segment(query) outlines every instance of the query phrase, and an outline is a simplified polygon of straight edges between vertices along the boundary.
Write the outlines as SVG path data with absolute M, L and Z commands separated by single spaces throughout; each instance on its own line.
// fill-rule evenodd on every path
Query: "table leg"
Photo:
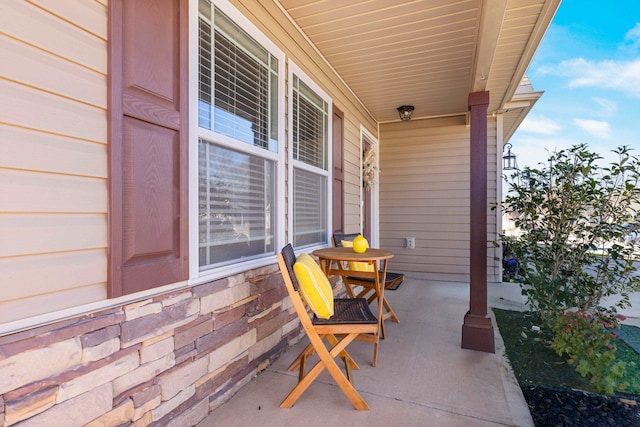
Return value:
M 375 279 L 376 291 L 378 295 L 378 317 L 380 324 L 380 336 L 383 340 L 386 337 L 384 321 L 385 320 L 384 311 L 385 302 L 384 297 L 385 283 L 386 279 L 387 259 L 380 261 L 381 265 L 381 269 L 375 269 L 381 273 L 375 274 Z

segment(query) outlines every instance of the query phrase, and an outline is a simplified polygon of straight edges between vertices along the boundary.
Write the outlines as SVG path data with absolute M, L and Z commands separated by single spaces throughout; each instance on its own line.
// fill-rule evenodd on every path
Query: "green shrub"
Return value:
M 615 354 L 616 348 L 610 341 L 617 336 L 608 325 L 612 325 L 610 318 L 603 319 L 600 315 L 594 315 L 584 312 L 574 312 L 570 311 L 556 318 L 551 322 L 553 331 L 555 335 L 551 347 L 561 356 L 568 356 L 567 362 L 575 367 L 582 376 L 588 378 L 597 392 L 609 394 L 625 390 L 627 384 L 623 381 L 625 374 L 625 362 L 615 362 Z
M 539 314 L 543 325 L 556 332 L 553 348 L 560 354 L 567 354 L 581 375 L 589 376 L 602 391 L 614 390 L 624 366 L 615 363 L 615 355 L 608 347 L 610 338 L 602 322 L 615 327 L 618 323 L 616 313 L 618 309 L 630 307 L 630 293 L 640 291 L 640 279 L 635 262 L 640 254 L 640 239 L 629 239 L 629 231 L 640 228 L 640 159 L 632 154 L 629 148 L 621 147 L 614 151 L 618 156 L 618 161 L 608 166 L 599 166 L 600 156 L 588 150 L 584 143 L 552 154 L 543 168 L 526 168 L 511 178 L 502 208 L 513 216 L 520 233 L 517 237 L 502 236 L 503 242 L 509 245 L 519 259 L 526 280 L 522 285 L 522 292 L 531 308 Z M 604 297 L 615 296 L 616 300 L 609 308 L 600 307 Z
M 629 293 L 640 290 L 640 277 L 634 276 L 637 267 L 633 264 L 640 252 L 640 242 L 626 238 L 630 229 L 639 225 L 640 191 L 640 159 L 630 154 L 630 149 L 622 147 L 615 151 L 620 159 L 606 168 L 598 166 L 601 157 L 591 151 L 583 144 L 550 155 L 547 166 L 540 169 L 528 167 L 510 180 L 508 193 L 502 206 L 505 211 L 514 215 L 516 226 L 522 234 L 517 237 L 503 236 L 503 241 L 510 245 L 519 259 L 527 280 L 523 292 L 532 308 L 540 313 L 544 323 L 569 309 L 576 308 L 583 311 L 593 311 L 605 296 L 618 295 L 620 300 L 615 307 L 622 308 L 629 306 Z

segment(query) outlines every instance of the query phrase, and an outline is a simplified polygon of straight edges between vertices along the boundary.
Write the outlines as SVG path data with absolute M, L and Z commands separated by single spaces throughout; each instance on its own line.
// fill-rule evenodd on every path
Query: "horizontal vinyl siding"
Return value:
M 0 48 L 4 55 L 0 65 L 0 92 L 4 95 L 0 117 L 0 203 L 0 323 L 51 312 L 105 299 L 107 274 L 107 98 L 106 83 L 107 61 L 107 19 L 105 2 L 41 0 L 32 2 L 12 1 L 3 3 L 0 24 L 5 34 L 0 37 Z
M 106 71 L 107 64 L 106 47 L 107 21 L 106 8 L 94 1 L 76 0 L 66 1 L 52 0 L 44 1 L 35 0 L 31 2 L 23 1 L 3 1 L 0 21 L 3 32 L 26 46 L 32 46 L 42 51 L 43 56 L 49 55 L 58 57 L 75 64 L 82 68 L 88 68 L 102 74 Z M 49 11 L 39 5 L 46 5 L 53 10 Z M 96 13 L 85 14 L 85 12 L 90 10 Z
M 104 283 L 93 284 L 73 287 L 72 289 L 68 289 L 52 292 L 49 279 L 38 284 L 43 288 L 47 289 L 47 295 L 37 295 L 25 298 L 15 300 L 3 301 L 1 306 L 3 311 L 0 314 L 0 323 L 9 322 L 18 318 L 26 318 L 48 313 L 53 313 L 73 307 L 91 303 L 99 300 L 103 300 L 107 298 L 106 288 Z M 74 273 L 79 269 L 75 266 L 66 266 L 67 271 L 71 271 L 72 267 Z M 59 274 L 59 268 L 51 274 Z M 36 285 L 34 282 L 29 282 Z
M 455 118 L 394 123 L 381 125 L 380 153 L 381 157 L 380 192 L 380 226 L 381 246 L 394 252 L 395 256 L 390 262 L 390 269 L 434 280 L 469 281 L 469 178 L 469 129 L 465 125 L 464 117 Z M 488 133 L 489 146 L 488 195 L 491 204 L 496 198 L 496 139 L 495 124 L 490 122 Z M 489 208 L 488 215 L 489 240 L 495 239 L 495 216 Z M 488 249 L 489 281 L 495 275 L 494 249 Z M 406 237 L 414 237 L 416 248 L 407 250 L 404 246 Z

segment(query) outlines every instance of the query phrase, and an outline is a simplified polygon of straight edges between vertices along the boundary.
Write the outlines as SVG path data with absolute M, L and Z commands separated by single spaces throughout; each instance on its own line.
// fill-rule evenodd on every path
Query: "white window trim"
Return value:
M 198 127 L 198 86 L 199 82 L 198 57 L 198 44 L 199 40 L 198 27 L 199 17 L 198 0 L 190 0 L 189 6 L 189 172 L 189 285 L 196 285 L 274 263 L 278 252 L 285 242 L 285 144 L 285 112 L 283 107 L 278 116 L 278 153 L 273 153 L 247 144 L 239 145 L 229 137 Z M 274 235 L 275 243 L 275 253 L 248 261 L 232 263 L 221 267 L 200 271 L 198 251 L 198 142 L 200 136 L 214 141 L 220 145 L 243 151 L 276 161 L 276 209 L 277 231 Z M 285 105 L 285 65 L 286 58 L 284 52 L 261 32 L 258 28 L 227 0 L 211 0 L 211 2 L 278 59 L 278 106 Z
M 378 139 L 371 134 L 362 124 L 360 127 L 360 153 L 363 153 L 364 143 L 365 138 L 369 142 L 376 155 L 376 163 L 378 167 L 376 173 L 376 180 L 377 184 L 371 190 L 371 242 L 369 242 L 372 247 L 380 247 L 379 234 L 379 184 L 380 158 L 379 143 Z M 362 231 L 364 227 L 364 187 L 361 183 L 360 188 L 360 230 Z M 360 154 L 360 173 L 359 182 L 363 183 L 363 158 Z
M 317 248 L 325 247 L 330 245 L 332 225 L 332 184 L 331 180 L 332 162 L 332 99 L 325 91 L 298 66 L 289 58 L 288 65 L 288 97 L 289 101 L 287 106 L 288 112 L 288 127 L 289 131 L 287 140 L 288 148 L 288 163 L 289 167 L 287 173 L 288 200 L 289 200 L 287 213 L 288 219 L 289 241 L 293 242 L 293 232 L 294 228 L 293 219 L 293 175 L 294 165 L 299 168 L 323 175 L 327 178 L 327 197 L 326 206 L 327 228 L 327 238 L 325 244 L 312 245 L 295 248 L 297 250 L 304 249 L 304 252 L 309 252 Z M 328 122 L 327 129 L 327 171 L 293 159 L 293 76 L 294 74 L 327 103 L 327 118 Z

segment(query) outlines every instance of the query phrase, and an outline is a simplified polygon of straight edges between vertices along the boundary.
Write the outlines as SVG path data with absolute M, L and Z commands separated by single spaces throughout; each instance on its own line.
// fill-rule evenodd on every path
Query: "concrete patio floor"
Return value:
M 347 348 L 361 368 L 353 373 L 354 385 L 371 408 L 367 411 L 356 411 L 326 371 L 305 391 L 293 408 L 282 409 L 278 406 L 297 382 L 297 372 L 288 372 L 286 368 L 308 342 L 306 338 L 287 352 L 200 423 L 199 427 L 222 426 L 325 426 L 329 425 L 368 426 L 534 426 L 520 389 L 502 353 L 502 341 L 496 327 L 496 354 L 461 349 L 461 327 L 469 302 L 469 285 L 464 283 L 436 282 L 408 278 L 397 290 L 384 293 L 401 320 L 399 324 L 386 321 L 387 338 L 381 341 L 377 367 L 371 367 L 373 348 L 370 343 L 354 342 Z M 490 284 L 489 289 L 489 306 L 518 310 L 524 307 L 518 284 Z

